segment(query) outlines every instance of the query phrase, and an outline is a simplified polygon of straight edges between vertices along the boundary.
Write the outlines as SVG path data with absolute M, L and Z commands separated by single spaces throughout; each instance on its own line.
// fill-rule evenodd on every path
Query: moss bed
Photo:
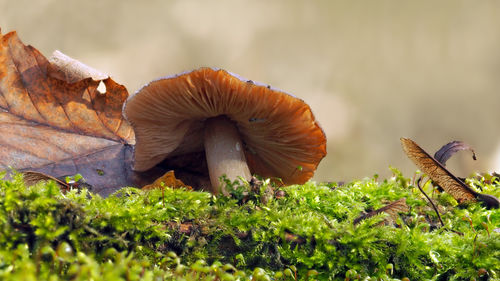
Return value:
M 166 187 L 162 190 L 143 191 L 135 188 L 124 188 L 106 199 L 82 189 L 62 193 L 54 182 L 47 182 L 26 188 L 19 173 L 10 181 L 0 180 L 0 280 L 500 280 L 500 211 L 486 209 L 478 203 L 459 204 L 447 193 L 432 192 L 431 184 L 423 186 L 439 208 L 445 227 L 441 226 L 436 214 L 411 179 L 392 168 L 393 177 L 383 180 L 373 177 L 344 184 L 312 182 L 273 189 L 266 181 L 256 187 L 249 184 L 227 183 L 232 195 L 216 197 L 208 193 Z M 394 220 L 388 220 L 389 215 L 381 212 L 354 225 L 353 221 L 363 213 L 380 208 L 404 197 L 409 208 Z M 500 197 L 500 185 L 495 177 L 485 175 L 468 178 L 468 184 L 479 191 Z

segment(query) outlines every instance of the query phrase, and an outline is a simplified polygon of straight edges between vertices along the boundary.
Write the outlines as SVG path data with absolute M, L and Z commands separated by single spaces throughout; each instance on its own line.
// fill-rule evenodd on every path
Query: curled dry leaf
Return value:
M 453 141 L 441 147 L 434 155 L 434 158 L 444 166 L 446 166 L 446 161 L 454 154 L 459 151 L 466 150 L 467 150 L 471 151 L 473 155 L 472 156 L 475 161 L 477 159 L 474 150 L 467 144 L 463 142 L 459 141 Z
M 389 215 L 387 219 L 385 220 L 388 222 L 394 222 L 396 221 L 398 217 L 398 213 L 407 212 L 409 212 L 409 208 L 407 204 L 406 203 L 406 198 L 401 198 L 383 207 L 368 213 L 360 216 L 353 221 L 354 226 L 363 220 L 374 216 L 379 214 L 383 212 L 388 214 Z
M 62 55 L 58 58 L 60 64 L 52 64 L 35 48 L 23 44 L 14 31 L 5 35 L 0 35 L 0 169 L 4 170 L 10 167 L 20 170 L 27 169 L 42 172 L 53 177 L 79 173 L 99 192 L 107 194 L 119 187 L 133 184 L 134 175 L 130 168 L 132 159 L 133 130 L 123 118 L 121 112 L 122 104 L 129 95 L 125 87 L 108 78 L 101 81 L 88 78 L 76 79 L 75 62 Z M 101 94 L 96 90 L 100 82 L 106 85 L 106 94 Z M 91 67 L 86 67 L 87 73 Z
M 58 78 L 69 83 L 74 83 L 87 78 L 91 78 L 95 81 L 100 81 L 110 78 L 106 73 L 101 72 L 82 63 L 81 62 L 70 57 L 57 50 L 55 50 L 49 60 L 50 63 L 49 67 L 52 71 L 51 75 L 56 78 Z
M 442 187 L 446 192 L 450 194 L 460 203 L 466 201 L 479 199 L 481 201 L 489 208 L 498 208 L 499 202 L 496 197 L 489 195 L 478 193 L 472 189 L 446 169 L 442 164 L 431 156 L 413 141 L 407 138 L 401 138 L 402 148 L 407 155 L 415 164 L 419 169 L 429 176 L 434 183 Z

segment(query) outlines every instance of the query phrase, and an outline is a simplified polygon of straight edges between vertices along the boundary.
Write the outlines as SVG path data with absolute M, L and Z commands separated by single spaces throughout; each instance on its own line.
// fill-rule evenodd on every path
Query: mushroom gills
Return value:
M 227 191 L 222 186 L 220 179 L 224 174 L 231 182 L 240 177 L 250 181 L 251 175 L 250 170 L 247 164 L 245 156 L 244 149 L 239 132 L 234 123 L 227 117 L 222 115 L 216 117 L 210 118 L 205 121 L 204 138 L 204 144 L 207 164 L 209 172 L 212 189 L 212 193 L 216 194 L 220 192 L 227 195 Z

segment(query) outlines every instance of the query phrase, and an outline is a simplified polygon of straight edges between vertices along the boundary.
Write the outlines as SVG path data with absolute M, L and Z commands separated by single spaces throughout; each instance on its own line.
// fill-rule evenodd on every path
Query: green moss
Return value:
M 438 280 L 491 279 L 500 278 L 500 211 L 486 209 L 476 202 L 460 206 L 447 194 L 432 194 L 439 206 L 445 227 L 440 227 L 435 213 L 409 179 L 393 168 L 394 177 L 381 181 L 374 177 L 341 185 L 309 183 L 280 188 L 286 196 L 274 197 L 268 180 L 258 187 L 247 184 L 227 183 L 232 197 L 215 197 L 208 193 L 167 188 L 147 192 L 133 188 L 125 188 L 106 199 L 85 190 L 73 190 L 63 195 L 54 183 L 43 183 L 30 187 L 24 187 L 20 174 L 11 181 L 0 181 L 0 279 L 13 280 L 86 280 L 90 279 L 99 280 L 201 280 L 251 280 L 293 280 L 297 278 L 303 280 L 354 280 L 358 278 L 401 279 L 406 277 L 412 280 L 433 279 Z M 374 210 L 403 197 L 410 208 L 409 212 L 401 215 L 394 223 L 386 224 L 384 213 L 365 219 L 355 226 L 352 221 L 363 212 Z M 468 179 L 474 187 L 496 196 L 500 195 L 500 187 L 489 176 Z M 426 190 L 430 193 L 430 185 L 425 185 Z

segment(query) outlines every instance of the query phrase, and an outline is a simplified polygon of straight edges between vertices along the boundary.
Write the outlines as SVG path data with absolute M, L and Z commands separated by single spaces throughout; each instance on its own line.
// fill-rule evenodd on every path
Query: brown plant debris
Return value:
M 403 212 L 409 212 L 409 208 L 407 204 L 406 203 L 406 198 L 401 198 L 383 207 L 368 213 L 362 215 L 356 218 L 353 222 L 354 226 L 360 222 L 365 219 L 369 218 L 382 213 L 386 213 L 389 215 L 386 219 L 386 223 L 393 223 L 397 220 L 398 216 L 398 213 Z
M 483 194 L 477 192 L 472 189 L 445 168 L 441 163 L 431 156 L 413 141 L 407 138 L 401 138 L 402 147 L 407 156 L 410 158 L 421 171 L 428 175 L 431 180 L 442 188 L 446 192 L 450 194 L 460 203 L 473 200 L 478 200 L 484 203 L 489 208 L 499 208 L 499 202 L 497 198 L 491 195 Z M 449 153 L 444 153 L 442 159 L 449 159 Z

